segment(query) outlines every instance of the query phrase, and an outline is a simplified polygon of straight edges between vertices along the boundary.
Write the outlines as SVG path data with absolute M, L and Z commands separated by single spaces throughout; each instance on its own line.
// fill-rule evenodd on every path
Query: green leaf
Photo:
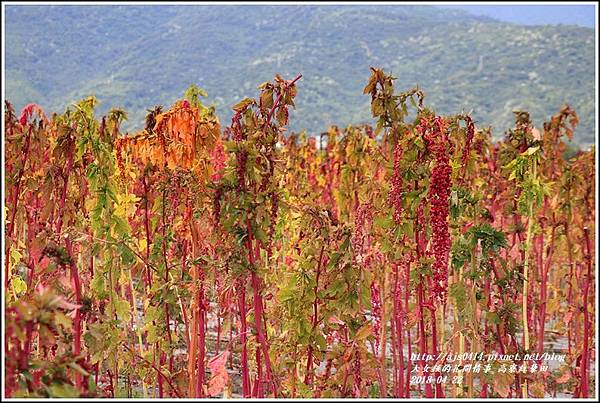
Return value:
M 69 366 L 77 372 L 84 376 L 88 376 L 90 375 L 86 370 L 76 363 L 74 362 L 70 363 Z
M 530 147 L 524 152 L 520 155 L 532 155 L 538 151 L 540 147 L 538 146 L 534 147 Z
M 92 279 L 91 284 L 91 288 L 99 299 L 104 299 L 109 295 L 106 291 L 106 286 L 104 276 L 102 272 L 96 270 Z
M 315 341 L 321 351 L 326 351 L 327 345 L 326 339 L 325 338 L 321 333 L 317 333 L 315 337 Z
M 294 298 L 294 296 L 297 290 L 296 289 L 295 285 L 296 284 L 290 283 L 284 287 L 280 289 L 279 294 L 279 301 L 284 302 L 295 299 Z
M 487 312 L 486 317 L 489 322 L 493 324 L 500 324 L 501 322 L 500 318 L 496 312 Z
M 260 98 L 261 99 L 262 107 L 269 109 L 273 106 L 273 90 L 271 89 L 266 89 L 261 93 Z
M 241 112 L 245 109 L 250 105 L 255 103 L 256 102 L 252 99 L 248 98 L 244 98 L 244 99 L 232 107 L 233 110 L 237 112 Z
M 55 314 L 54 319 L 55 323 L 64 327 L 65 329 L 70 330 L 72 327 L 72 322 L 70 318 L 63 313 L 59 311 L 58 310 Z
M 371 324 L 366 324 L 360 328 L 356 333 L 354 337 L 355 342 L 356 341 L 361 341 L 372 335 L 372 328 Z
M 393 227 L 395 223 L 394 222 L 392 218 L 388 215 L 384 216 L 379 216 L 374 219 L 374 222 L 375 226 L 385 229 L 388 229 Z
M 130 227 L 127 221 L 122 218 L 115 215 L 113 215 L 113 223 L 114 227 L 113 227 L 115 232 L 119 237 L 123 237 L 130 233 Z
M 11 283 L 13 288 L 14 293 L 18 296 L 23 293 L 27 290 L 27 284 L 19 277 L 17 276 L 12 279 Z M 11 254 L 12 256 L 12 251 Z
M 62 384 L 55 384 L 50 386 L 49 389 L 50 393 L 50 397 L 64 398 L 75 397 L 79 397 L 79 391 L 73 386 L 69 384 L 64 383 Z
M 257 227 L 255 231 L 255 238 L 260 241 L 265 243 L 268 241 L 268 237 L 265 231 L 260 227 Z
M 130 320 L 131 318 L 131 308 L 129 302 L 125 300 L 118 300 L 116 301 L 115 302 L 115 310 L 120 320 L 125 321 L 125 322 Z
M 463 283 L 454 283 L 449 286 L 448 294 L 455 302 L 457 310 L 462 311 L 465 307 L 467 298 L 465 286 Z

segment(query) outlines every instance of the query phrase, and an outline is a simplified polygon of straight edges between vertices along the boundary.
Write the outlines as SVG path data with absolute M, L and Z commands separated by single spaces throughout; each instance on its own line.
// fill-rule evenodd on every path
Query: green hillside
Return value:
M 595 138 L 594 33 L 592 29 L 565 25 L 526 27 L 502 23 L 456 10 L 443 10 L 429 6 L 6 6 L 6 97 L 20 107 L 29 102 L 36 102 L 51 110 L 62 111 L 71 101 L 90 94 L 96 94 L 102 103 L 100 111 L 119 105 L 130 112 L 129 129 L 141 128 L 146 109 L 156 104 L 168 105 L 183 94 L 185 88 L 194 83 L 207 90 L 223 122 L 228 123 L 231 105 L 244 96 L 253 96 L 259 83 L 271 79 L 277 73 L 289 77 L 301 73 L 296 113 L 292 115 L 292 130 L 308 129 L 312 133 L 323 131 L 329 125 L 371 122 L 368 97 L 361 94 L 372 65 L 392 72 L 398 79 L 397 88 L 409 88 L 418 85 L 426 91 L 429 103 L 441 113 L 472 111 L 480 125 L 492 125 L 497 136 L 513 124 L 512 110 L 521 108 L 529 110 L 538 126 L 564 103 L 572 104 L 582 119 L 575 140 L 582 145 L 593 143 Z

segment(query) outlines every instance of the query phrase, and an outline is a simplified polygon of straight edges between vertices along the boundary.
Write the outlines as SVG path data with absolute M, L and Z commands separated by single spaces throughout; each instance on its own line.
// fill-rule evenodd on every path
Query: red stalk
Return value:
M 76 302 L 77 305 L 81 305 L 81 299 L 82 295 L 81 290 L 81 284 L 77 267 L 73 259 L 73 246 L 69 237 L 65 240 L 67 252 L 70 258 L 70 271 L 73 284 L 75 290 Z M 73 325 L 74 327 L 73 355 L 77 357 L 81 352 L 81 341 L 82 329 L 80 308 L 77 308 L 76 311 Z M 81 389 L 83 380 L 82 375 L 77 371 L 75 374 L 75 384 L 76 388 Z
M 316 277 L 314 290 L 315 298 L 313 305 L 312 332 L 313 334 L 318 324 L 318 305 L 319 301 L 317 296 L 318 294 L 319 279 L 320 279 L 322 261 L 325 245 L 323 245 L 320 252 L 316 273 Z M 304 383 L 308 385 L 312 384 L 313 376 L 313 347 L 311 342 L 308 347 L 308 353 L 306 373 Z
M 573 306 L 573 286 L 572 288 L 573 280 L 573 256 L 571 243 L 570 238 L 568 220 L 565 224 L 565 232 L 567 244 L 569 264 L 569 271 L 568 284 L 569 286 L 567 298 L 568 306 Z M 572 342 L 571 322 L 568 327 L 567 336 L 568 347 L 567 350 L 570 356 L 572 352 L 571 348 Z
M 163 258 L 165 266 L 165 272 L 164 279 L 165 283 L 169 283 L 169 264 L 167 256 L 166 226 L 166 211 L 165 207 L 166 199 L 166 190 L 163 190 L 162 213 L 162 246 Z M 169 344 L 169 348 L 172 352 L 172 338 L 170 328 L 170 319 L 168 307 L 168 303 L 164 305 L 165 314 L 166 330 Z M 171 353 L 169 360 L 169 370 L 172 374 L 173 368 L 173 356 Z M 161 365 L 164 364 L 166 354 L 163 351 L 161 354 Z
M 240 318 L 240 338 L 242 346 L 241 356 L 242 376 L 242 389 L 244 398 L 250 397 L 250 384 L 248 364 L 247 341 L 246 307 L 245 298 L 245 285 L 242 279 L 238 279 L 238 306 Z
M 160 343 L 156 341 L 155 346 L 155 356 L 158 351 L 159 353 L 159 364 L 162 368 L 163 360 L 163 354 L 160 349 Z M 163 398 L 163 379 L 162 375 L 157 377 L 158 385 L 159 398 Z M 115 371 L 117 375 L 117 380 L 118 378 L 118 373 Z
M 19 198 L 21 181 L 26 165 L 29 153 L 31 133 L 33 128 L 30 125 L 28 132 L 25 142 L 23 150 L 23 157 L 22 161 L 23 165 L 20 170 L 17 179 L 15 186 L 15 191 L 13 199 L 13 208 L 11 213 L 11 217 L 10 221 L 8 225 L 8 238 L 12 238 L 14 231 L 14 227 Z M 5 264 L 5 289 L 8 290 L 9 280 L 9 264 L 10 248 L 10 244 L 11 243 L 7 242 L 7 246 Z
M 410 329 L 408 328 L 406 329 L 407 339 L 407 352 L 408 356 L 405 381 L 406 379 L 405 385 L 406 391 L 405 389 L 404 397 L 410 397 L 410 381 L 409 383 L 411 368 L 411 363 L 410 358 L 412 353 Z M 405 307 L 408 307 L 408 303 L 410 294 L 410 263 L 406 265 L 405 281 L 406 281 L 405 285 L 404 304 Z
M 269 353 L 269 348 L 262 327 L 262 319 L 263 315 L 262 310 L 262 305 L 260 293 L 260 280 L 255 272 L 252 271 L 251 278 L 254 294 L 255 324 L 260 345 L 265 361 L 267 381 L 272 386 L 275 396 L 277 396 L 277 389 L 274 382 L 271 363 Z
M 396 314 L 395 321 L 397 327 L 396 332 L 398 340 L 399 361 L 398 382 L 398 397 L 408 397 L 403 395 L 404 379 L 404 360 L 403 337 L 403 312 L 402 301 L 400 297 L 400 288 L 398 283 L 396 283 L 398 288 L 395 294 L 396 306 L 397 310 Z M 398 272 L 396 270 L 396 276 L 398 276 Z
M 64 212 L 64 207 L 66 203 L 66 199 L 68 186 L 69 177 L 73 166 L 73 147 L 70 147 L 67 157 L 67 161 L 64 173 L 64 179 L 61 197 L 59 201 L 58 211 L 59 215 L 57 221 L 56 232 L 60 238 L 60 236 L 62 229 L 63 220 Z
M 430 310 L 432 327 L 432 352 L 433 356 L 437 359 L 438 355 L 437 346 L 437 339 L 436 320 L 435 309 Z M 441 383 L 435 381 L 436 389 L 436 398 L 444 398 L 443 388 Z M 439 372 L 435 372 L 434 375 L 437 378 L 440 374 Z
M 423 357 L 427 352 L 427 344 L 424 319 L 424 307 L 423 276 L 419 274 L 419 283 L 417 287 L 417 297 L 419 321 L 419 344 L 420 360 L 419 364 L 423 372 L 423 376 L 427 377 L 429 374 L 424 372 L 425 361 Z M 415 219 L 415 236 L 417 259 L 417 265 L 420 262 L 422 250 L 421 245 L 419 218 L 419 213 Z M 433 391 L 430 383 L 425 383 L 425 398 L 433 398 Z
M 145 209 L 144 224 L 146 236 L 146 289 L 149 290 L 151 286 L 151 272 L 149 263 L 150 251 L 151 240 L 150 229 L 149 206 L 148 184 L 146 175 L 144 173 L 143 179 L 143 183 L 145 199 Z
M 206 309 L 205 305 L 204 286 L 204 272 L 199 269 L 199 280 L 200 288 L 198 292 L 198 305 L 197 310 L 198 320 L 196 321 L 198 328 L 196 331 L 199 336 L 197 339 L 197 346 L 196 350 L 198 354 L 197 363 L 197 373 L 195 389 L 196 395 L 198 397 L 204 397 L 203 386 L 205 382 L 205 333 L 206 329 L 205 322 L 205 313 Z
M 29 213 L 27 216 L 28 228 L 27 232 L 28 242 L 29 249 L 31 250 L 36 235 L 39 227 L 39 223 L 37 219 L 30 218 Z M 29 269 L 29 273 L 27 283 L 27 289 L 32 289 L 33 280 L 35 273 L 35 263 L 34 259 L 33 254 L 29 253 L 29 257 L 27 265 Z M 34 209 L 39 210 L 39 198 L 36 196 L 35 198 Z
M 253 394 L 252 397 L 263 398 L 262 384 L 263 374 L 262 376 L 261 354 L 260 349 L 258 346 L 255 351 L 255 355 L 257 371 L 257 375 L 255 378 Z
M 547 254 L 545 264 L 541 265 L 541 288 L 540 293 L 541 305 L 539 313 L 538 351 L 541 356 L 543 352 L 543 345 L 545 329 L 546 306 L 547 302 L 547 288 L 548 274 L 554 250 L 555 234 L 556 227 L 553 225 L 550 244 L 547 249 Z M 543 254 L 543 250 L 539 253 Z
M 390 319 L 391 334 L 392 348 L 393 371 L 392 376 L 393 386 L 393 390 L 392 397 L 399 397 L 400 394 L 399 389 L 398 380 L 400 368 L 398 362 L 399 358 L 399 354 L 397 348 L 398 343 L 396 334 L 397 330 L 395 315 L 395 312 Z M 394 310 L 396 309 L 394 305 Z
M 417 290 L 418 303 L 419 307 L 418 311 L 419 315 L 419 352 L 421 353 L 420 360 L 420 364 L 422 371 L 425 365 L 425 361 L 423 357 L 427 352 L 427 343 L 425 330 L 424 317 L 424 303 L 423 288 L 422 283 L 419 283 Z M 433 398 L 433 391 L 430 383 L 425 383 L 425 398 Z M 429 372 L 423 372 L 423 376 L 427 377 L 429 374 Z
M 580 367 L 581 381 L 579 393 L 578 397 L 587 398 L 589 395 L 589 381 L 588 377 L 589 355 L 590 355 L 589 346 L 590 326 L 588 302 L 589 296 L 589 287 L 592 276 L 592 268 L 591 243 L 589 233 L 589 229 L 587 226 L 583 228 L 586 248 L 585 258 L 587 267 L 587 273 L 584 284 L 583 295 L 583 313 L 584 321 L 583 344 Z
M 253 291 L 254 310 L 255 326 L 259 343 L 265 360 L 267 383 L 272 386 L 273 391 L 276 397 L 277 395 L 277 389 L 274 383 L 272 368 L 269 353 L 269 349 L 263 330 L 263 316 L 262 297 L 260 294 L 260 280 L 256 272 L 256 258 L 255 254 L 258 254 L 260 246 L 256 245 L 257 249 L 253 252 L 253 242 L 250 221 L 248 218 L 247 223 L 247 244 L 248 256 L 250 264 L 253 269 L 251 273 L 251 280 Z

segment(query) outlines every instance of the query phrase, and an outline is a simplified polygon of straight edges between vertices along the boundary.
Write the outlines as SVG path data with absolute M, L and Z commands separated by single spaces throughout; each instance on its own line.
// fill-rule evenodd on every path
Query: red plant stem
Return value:
M 313 304 L 313 308 L 312 329 L 311 334 L 314 334 L 318 323 L 318 289 L 321 271 L 322 262 L 325 245 L 323 244 L 320 251 L 319 258 L 316 271 L 316 275 L 314 291 L 315 299 Z M 304 383 L 308 385 L 312 384 L 313 376 L 313 346 L 311 342 L 308 347 L 308 353 L 306 373 Z
M 331 375 L 331 371 L 333 362 L 333 358 L 328 358 L 326 365 L 325 374 L 323 375 L 322 382 L 317 391 L 315 394 L 315 398 L 320 398 L 320 396 L 324 387 L 324 386 L 328 381 Z
M 23 149 L 23 153 L 22 166 L 19 172 L 15 186 L 15 190 L 13 200 L 13 207 L 11 213 L 11 218 L 8 227 L 7 238 L 12 238 L 14 231 L 16 214 L 17 210 L 20 191 L 21 180 L 25 169 L 28 158 L 30 146 L 30 140 L 32 131 L 32 127 L 30 125 Z M 5 289 L 8 290 L 9 282 L 9 263 L 10 249 L 11 243 L 7 242 L 6 256 L 5 261 Z
M 572 247 L 570 239 L 569 224 L 568 219 L 565 225 L 565 233 L 567 245 L 568 256 L 569 266 L 568 289 L 567 300 L 568 306 L 573 306 L 573 286 L 572 288 L 573 280 L 573 266 L 574 268 L 573 260 L 573 256 Z M 567 349 L 568 354 L 571 355 L 573 350 L 571 348 L 572 344 L 572 334 L 571 329 L 572 325 L 572 321 L 568 324 L 567 339 L 568 344 Z
M 251 278 L 254 294 L 255 324 L 260 345 L 265 361 L 267 381 L 273 387 L 273 391 L 276 397 L 277 395 L 277 389 L 274 383 L 273 375 L 268 345 L 262 327 L 262 306 L 260 292 L 260 280 L 256 272 L 252 272 Z
M 28 242 L 28 246 L 31 251 L 32 246 L 39 227 L 39 223 L 38 220 L 31 218 L 29 214 L 27 217 L 28 227 L 27 232 Z M 33 255 L 30 252 L 27 266 L 29 269 L 29 273 L 27 283 L 27 289 L 32 289 L 33 280 L 35 273 L 35 263 Z M 35 196 L 35 202 L 33 205 L 36 210 L 39 209 L 39 198 Z
M 67 252 L 70 258 L 70 271 L 75 291 L 76 300 L 76 304 L 81 305 L 82 292 L 81 291 L 81 284 L 77 267 L 73 259 L 73 246 L 70 238 L 66 238 L 66 246 Z M 80 355 L 81 351 L 81 341 L 82 329 L 80 308 L 78 308 L 75 313 L 75 317 L 73 323 L 74 330 L 73 351 L 73 355 L 76 357 Z M 79 389 L 81 388 L 83 379 L 81 373 L 77 372 L 75 374 L 75 386 Z
M 107 371 L 109 377 L 111 396 L 111 398 L 114 398 L 115 396 L 115 390 L 113 381 L 113 377 L 112 373 L 109 368 Z
M 278 95 L 271 108 L 269 112 L 266 120 L 263 127 L 263 133 L 272 118 L 272 116 L 275 110 L 279 105 L 279 102 L 283 94 L 283 91 L 278 94 Z M 301 74 L 294 78 L 288 85 L 287 83 L 287 87 L 290 87 L 295 84 L 295 82 L 299 80 L 302 76 Z
M 417 287 L 417 291 L 419 323 L 419 342 L 420 362 L 421 370 L 424 371 L 425 362 L 423 357 L 427 352 L 427 344 L 424 317 L 424 307 L 423 276 L 419 274 L 419 282 Z M 415 222 L 415 236 L 417 259 L 417 265 L 419 264 L 422 252 L 421 245 L 419 220 L 418 213 Z M 433 398 L 433 391 L 430 383 L 425 383 L 425 398 Z M 423 372 L 423 376 L 427 377 L 428 373 Z
M 58 212 L 60 213 L 57 220 L 56 233 L 60 238 L 62 228 L 64 213 L 64 208 L 66 201 L 67 192 L 69 179 L 73 165 L 73 147 L 70 147 L 67 157 L 67 161 L 64 173 L 64 179 L 61 197 L 59 201 Z
M 589 234 L 589 229 L 587 226 L 583 228 L 586 249 L 585 258 L 587 268 L 587 273 L 584 284 L 583 295 L 583 315 L 584 321 L 583 344 L 580 367 L 580 373 L 581 375 L 579 397 L 586 398 L 589 396 L 589 381 L 588 377 L 589 355 L 589 346 L 590 326 L 588 302 L 589 296 L 589 287 L 592 277 L 592 255 L 591 242 Z
M 437 337 L 436 322 L 436 318 L 435 309 L 430 310 L 432 327 L 432 354 L 436 360 L 438 356 L 437 345 Z M 444 398 L 443 388 L 442 387 L 442 383 L 438 382 L 435 382 L 436 388 L 436 398 Z M 435 372 L 434 375 L 437 378 L 440 374 L 439 372 Z
M 68 187 L 69 178 L 73 167 L 73 147 L 70 147 L 67 155 L 67 160 L 63 177 L 63 185 L 58 207 L 59 214 L 57 219 L 56 230 L 56 235 L 60 238 L 62 230 L 63 219 Z M 67 237 L 65 241 L 67 253 L 70 260 L 70 271 L 74 286 L 77 304 L 81 305 L 81 288 L 79 276 L 77 268 L 73 259 L 73 247 L 70 238 Z M 81 314 L 77 308 L 74 320 L 74 330 L 73 353 L 76 357 L 81 353 Z M 82 376 L 77 371 L 75 374 L 75 385 L 79 390 L 82 385 Z
M 501 331 L 501 327 L 499 323 L 496 326 L 496 338 L 498 342 L 499 348 L 501 354 L 505 354 L 505 347 L 503 339 L 506 335 Z M 500 280 L 501 278 L 496 267 L 495 262 L 491 257 L 489 261 L 490 266 L 497 280 Z M 504 304 L 504 295 L 500 293 L 500 297 Z
M 217 336 L 215 348 L 215 355 L 218 355 L 220 351 L 221 330 L 221 309 L 219 306 L 219 311 L 218 311 L 216 316 L 217 324 Z
M 134 351 L 128 346 L 124 344 L 124 348 L 125 348 L 134 354 L 140 359 L 144 361 L 145 363 L 149 365 L 156 371 L 159 378 L 164 379 L 167 383 L 177 398 L 181 398 L 182 397 L 177 388 L 173 384 L 171 380 L 157 367 L 150 361 L 141 356 Z M 109 376 L 111 376 L 111 386 L 112 384 L 112 377 L 109 369 Z M 114 392 L 113 395 L 114 398 Z
M 182 314 L 183 319 L 185 327 L 186 345 L 190 348 L 191 339 L 190 334 L 190 327 L 186 310 L 184 304 L 180 303 Z M 182 246 L 182 256 L 181 260 L 182 272 L 185 272 L 187 269 L 187 247 L 188 241 L 183 239 Z
M 34 325 L 33 321 L 27 321 L 25 325 L 26 333 L 26 338 L 23 349 L 21 351 L 19 366 L 19 368 L 22 372 L 28 368 L 28 364 L 29 358 Z
M 166 186 L 163 191 L 162 198 L 162 245 L 163 259 L 165 267 L 165 272 L 164 279 L 165 283 L 169 283 L 169 264 L 167 255 L 166 220 Z M 169 349 L 172 353 L 172 337 L 170 327 L 170 319 L 168 307 L 168 304 L 164 304 L 165 316 L 167 338 L 169 343 Z M 173 368 L 173 356 L 171 352 L 169 360 L 169 371 L 172 372 Z M 161 354 L 161 359 L 163 359 L 164 364 L 164 354 Z
M 249 262 L 253 269 L 251 273 L 251 281 L 253 289 L 254 313 L 255 325 L 258 339 L 265 361 L 267 381 L 272 386 L 275 396 L 277 396 L 277 389 L 274 383 L 271 361 L 269 354 L 269 349 L 263 330 L 263 316 L 262 297 L 260 293 L 261 288 L 260 284 L 260 280 L 256 272 L 257 267 L 255 254 L 258 254 L 259 250 L 258 245 L 256 251 L 253 252 L 253 241 L 251 229 L 250 218 L 247 221 L 247 246 Z
M 238 307 L 240 318 L 240 338 L 242 346 L 241 356 L 242 376 L 242 392 L 244 398 L 250 397 L 250 384 L 248 364 L 247 341 L 246 307 L 245 296 L 245 285 L 242 279 L 239 279 L 238 290 Z
M 536 339 L 539 333 L 539 315 L 543 301 L 541 298 L 542 287 L 543 275 L 543 239 L 543 233 L 544 229 L 543 222 L 540 222 L 540 228 L 542 233 L 537 235 L 533 237 L 532 246 L 533 252 L 535 259 L 535 267 L 540 284 L 540 299 L 536 306 L 537 309 L 532 309 L 531 319 L 533 326 L 533 332 L 536 336 Z M 534 348 L 532 345 L 531 349 L 533 352 Z M 539 339 L 535 342 L 539 344 Z M 534 290 L 530 290 L 531 293 Z M 533 295 L 533 293 L 529 295 Z
M 392 376 L 393 386 L 393 390 L 392 397 L 399 397 L 400 394 L 399 389 L 398 380 L 400 368 L 398 362 L 399 358 L 399 354 L 397 348 L 398 343 L 396 333 L 397 329 L 395 317 L 395 312 L 390 319 L 390 323 L 391 331 L 390 333 L 392 345 L 392 357 L 393 371 Z M 394 310 L 396 309 L 394 306 Z
M 420 364 L 422 371 L 425 365 L 424 355 L 427 354 L 427 344 L 424 319 L 424 303 L 423 288 L 422 283 L 419 283 L 417 290 L 418 303 L 419 307 L 418 313 L 419 315 L 419 352 L 421 353 L 420 358 Z M 426 398 L 433 398 L 433 391 L 430 383 L 425 383 L 425 394 Z M 424 372 L 423 376 L 427 377 L 428 372 Z
M 159 366 L 162 367 L 163 361 L 163 354 L 161 350 L 160 349 L 160 343 L 157 341 L 155 344 L 155 356 L 157 352 L 159 355 Z M 158 390 L 159 398 L 163 398 L 163 377 L 159 376 L 157 378 Z M 118 377 L 118 372 L 117 375 Z
M 230 326 L 229 329 L 229 343 L 230 345 L 233 339 L 233 326 Z M 229 366 L 232 370 L 233 366 L 233 363 L 232 354 L 230 354 L 229 357 L 228 364 L 229 362 Z
M 262 373 L 261 356 L 261 352 L 259 347 L 256 347 L 255 354 L 256 363 L 257 369 L 257 375 L 255 379 L 254 391 L 253 392 L 253 397 L 261 398 L 263 397 L 262 382 L 263 377 Z
M 379 374 L 381 379 L 380 393 L 380 397 L 387 397 L 387 393 L 388 387 L 387 381 L 388 375 L 386 358 L 387 354 L 386 348 L 387 346 L 387 337 L 386 333 L 387 325 L 385 308 L 386 304 L 384 299 L 381 304 L 381 322 L 380 332 L 377 336 L 380 340 L 379 370 Z M 381 295 L 385 297 L 386 275 L 384 273 L 383 281 L 381 289 L 382 289 Z
M 143 179 L 143 183 L 145 199 L 145 206 L 144 225 L 146 236 L 146 289 L 149 290 L 151 286 L 151 271 L 149 263 L 150 253 L 151 238 L 150 229 L 149 206 L 149 201 L 147 177 L 144 173 Z
M 198 328 L 196 331 L 198 334 L 196 351 L 198 352 L 197 363 L 197 373 L 195 389 L 197 397 L 204 397 L 203 387 L 205 380 L 205 333 L 206 329 L 205 322 L 205 313 L 206 309 L 205 305 L 204 284 L 204 272 L 198 268 L 199 270 L 199 282 L 197 314 L 199 320 L 196 321 Z
M 405 391 L 404 397 L 410 397 L 410 383 L 411 361 L 412 348 L 411 345 L 410 328 L 406 328 L 407 342 L 407 352 L 408 356 L 405 381 L 406 379 L 405 386 L 406 390 Z M 404 306 L 407 308 L 410 295 L 410 263 L 406 265 L 405 279 L 406 283 L 405 283 Z
M 394 274 L 395 277 L 394 282 L 394 315 L 393 322 L 395 325 L 396 342 L 398 355 L 398 363 L 399 367 L 395 369 L 397 376 L 397 383 L 395 393 L 396 397 L 404 397 L 404 361 L 403 338 L 403 311 L 401 293 L 401 288 L 399 282 L 399 267 L 396 267 Z
M 23 151 L 22 166 L 17 177 L 15 185 L 15 190 L 13 198 L 13 208 L 11 213 L 11 217 L 10 221 L 8 225 L 8 235 L 9 237 L 13 235 L 15 223 L 16 212 L 17 210 L 20 191 L 20 187 L 23 174 L 24 174 L 29 154 L 31 133 L 32 133 L 32 128 L 30 125 L 27 135 L 25 139 L 25 143 L 23 147 Z
M 547 288 L 548 274 L 552 260 L 552 256 L 554 251 L 555 235 L 556 226 L 553 225 L 550 244 L 547 249 L 546 263 L 541 266 L 542 273 L 541 274 L 541 288 L 540 292 L 541 306 L 539 312 L 538 352 L 540 356 L 543 354 L 543 345 L 545 329 L 546 306 L 547 302 Z M 539 253 L 543 253 L 543 251 Z

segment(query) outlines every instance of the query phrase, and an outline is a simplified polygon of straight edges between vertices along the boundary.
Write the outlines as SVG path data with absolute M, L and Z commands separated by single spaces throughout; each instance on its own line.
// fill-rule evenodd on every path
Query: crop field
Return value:
M 502 397 L 594 397 L 596 384 L 595 148 L 579 150 L 569 144 L 579 120 L 575 110 L 565 104 L 537 128 L 526 111 L 514 111 L 514 126 L 496 135 L 464 113 L 441 116 L 427 106 L 427 95 L 417 88 L 402 92 L 385 71 L 372 67 L 363 88 L 376 124 L 326 128 L 322 133 L 294 133 L 285 129 L 294 117 L 294 99 L 302 89 L 302 75 L 260 83 L 255 99 L 247 98 L 234 105 L 231 122 L 220 122 L 204 91 L 193 85 L 171 107 L 149 106 L 144 129 L 130 134 L 120 129 L 128 114 L 119 108 L 97 117 L 95 96 L 84 99 L 50 117 L 34 103 L 17 112 L 7 101 L 4 116 L 4 209 L 5 397 L 147 397 L 151 398 L 234 397 L 320 398 L 335 397 Z

